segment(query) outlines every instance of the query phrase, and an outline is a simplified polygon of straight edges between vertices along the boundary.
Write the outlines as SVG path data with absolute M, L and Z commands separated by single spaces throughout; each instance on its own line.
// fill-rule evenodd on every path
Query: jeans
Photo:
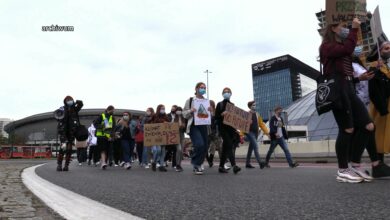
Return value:
M 154 146 L 152 147 L 153 161 L 154 163 L 158 163 L 161 165 L 159 166 L 164 166 L 164 160 L 166 151 L 165 150 L 165 146 Z
M 266 157 L 266 163 L 268 163 L 270 159 L 271 155 L 274 151 L 277 145 L 281 145 L 280 146 L 284 152 L 289 166 L 293 166 L 293 162 L 286 142 L 284 138 L 282 137 L 280 138 L 275 139 L 277 140 L 271 140 L 271 144 Z
M 126 163 L 130 163 L 130 156 L 131 158 L 130 149 L 130 141 L 125 139 L 123 139 L 121 140 L 121 144 L 123 155 L 123 161 Z
M 191 164 L 192 164 L 194 168 L 199 168 L 202 164 L 205 158 L 206 153 L 208 148 L 208 136 L 207 125 L 202 125 L 196 126 L 192 125 L 190 129 L 190 140 L 191 138 L 193 148 L 191 158 Z
M 249 142 L 249 145 L 246 160 L 246 165 L 248 165 L 250 164 L 250 160 L 252 155 L 253 150 L 254 151 L 255 157 L 258 163 L 260 164 L 261 160 L 260 161 L 260 156 L 258 151 L 258 147 L 256 135 L 252 132 L 246 134 L 246 137 Z
M 149 161 L 149 157 L 150 147 L 144 146 L 143 147 L 142 158 L 142 162 L 144 165 L 148 165 Z

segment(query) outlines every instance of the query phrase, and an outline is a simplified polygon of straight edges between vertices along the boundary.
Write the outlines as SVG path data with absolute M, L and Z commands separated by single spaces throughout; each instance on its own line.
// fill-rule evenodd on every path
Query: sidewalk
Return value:
M 0 220 L 22 219 L 43 220 L 63 219 L 48 208 L 24 186 L 21 177 L 21 173 L 23 169 L 28 167 L 46 162 L 48 160 L 21 160 L 16 159 L 12 160 L 0 160 Z

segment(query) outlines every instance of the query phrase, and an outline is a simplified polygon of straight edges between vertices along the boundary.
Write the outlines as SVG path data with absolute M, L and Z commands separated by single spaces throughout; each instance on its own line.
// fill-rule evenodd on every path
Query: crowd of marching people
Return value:
M 206 160 L 210 168 L 214 166 L 214 159 L 217 151 L 219 158 L 218 173 L 228 173 L 231 167 L 234 174 L 240 173 L 241 169 L 236 163 L 235 150 L 243 139 L 249 142 L 245 168 L 254 168 L 250 161 L 253 152 L 260 169 L 270 167 L 269 160 L 276 146 L 280 145 L 285 154 L 289 167 L 293 168 L 300 165 L 293 160 L 286 141 L 288 138 L 283 119 L 281 115 L 282 107 L 276 107 L 267 127 L 259 114 L 255 110 L 257 104 L 253 101 L 247 102 L 251 119 L 249 132 L 241 132 L 224 122 L 227 105 L 234 105 L 231 100 L 232 90 L 227 87 L 222 90 L 222 100 L 217 103 L 204 97 L 206 90 L 206 84 L 200 82 L 195 85 L 195 95 L 187 99 L 183 107 L 174 104 L 168 113 L 164 104 L 159 104 L 155 109 L 151 107 L 146 109 L 146 114 L 140 117 L 133 117 L 130 112 L 125 112 L 117 121 L 113 116 L 115 108 L 111 105 L 95 119 L 87 131 L 81 128 L 78 115 L 83 103 L 68 96 L 64 98 L 64 106 L 60 109 L 65 114 L 59 119 L 58 130 L 64 147 L 59 151 L 57 171 L 68 171 L 72 147 L 76 138 L 76 145 L 88 145 L 88 156 L 85 150 L 77 150 L 77 157 L 80 164 L 85 161 L 90 165 L 100 166 L 104 171 L 109 166 L 120 166 L 129 171 L 137 159 L 139 166 L 156 171 L 167 172 L 167 161 L 171 161 L 176 172 L 183 172 L 182 162 L 185 145 L 185 133 L 189 135 L 192 145 L 192 149 L 189 155 L 193 172 L 197 175 L 203 174 Z M 347 22 L 338 22 L 329 24 L 323 34 L 323 41 L 319 49 L 320 61 L 323 66 L 323 76 L 331 77 L 336 83 L 339 98 L 331 110 L 339 129 L 335 147 L 338 161 L 337 181 L 350 183 L 369 182 L 376 178 L 390 176 L 390 167 L 384 163 L 384 155 L 390 152 L 390 66 L 387 62 L 390 58 L 390 41 L 380 42 L 367 57 L 370 66 L 366 66 L 362 58 L 362 47 L 357 42 L 357 32 L 360 26 L 360 20 L 355 17 L 349 30 Z M 177 123 L 179 127 L 179 144 L 144 146 L 144 125 L 155 123 Z M 193 106 L 196 101 L 206 101 L 210 104 L 207 110 L 211 115 L 211 124 L 195 124 L 195 115 L 198 110 Z M 271 144 L 264 161 L 260 159 L 257 141 L 261 131 L 270 138 Z M 372 169 L 371 173 L 362 167 L 361 159 L 364 150 L 367 150 L 371 163 Z M 65 167 L 61 164 L 65 155 Z M 228 161 L 232 167 L 227 166 Z
M 65 147 L 64 149 L 69 155 L 64 167 L 62 167 L 62 147 L 58 162 L 57 171 L 69 171 L 70 151 L 75 142 L 77 149 L 77 160 L 80 166 L 85 162 L 89 165 L 98 166 L 104 170 L 108 167 L 116 167 L 120 166 L 128 170 L 138 161 L 138 165 L 154 171 L 166 172 L 169 160 L 173 169 L 178 172 L 183 172 L 182 161 L 185 155 L 190 158 L 194 174 L 201 175 L 205 169 L 203 164 L 207 162 L 210 168 L 214 166 L 214 159 L 217 151 L 219 158 L 218 172 L 223 173 L 228 173 L 231 167 L 235 175 L 242 170 L 235 161 L 235 148 L 245 139 L 250 143 L 246 160 L 245 168 L 255 168 L 250 162 L 253 151 L 260 168 L 269 167 L 269 156 L 266 161 L 261 161 L 258 149 L 259 128 L 271 138 L 272 147 L 268 154 L 271 154 L 278 143 L 285 152 L 290 167 L 295 167 L 299 164 L 292 161 L 285 139 L 286 137 L 284 125 L 280 116 L 280 107 L 276 108 L 275 121 L 269 132 L 261 117 L 255 110 L 256 103 L 252 100 L 247 104 L 252 118 L 250 133 L 245 133 L 223 123 L 227 103 L 233 104 L 231 100 L 232 92 L 230 88 L 224 88 L 222 92 L 223 100 L 215 104 L 213 100 L 208 100 L 204 96 L 206 92 L 206 85 L 201 82 L 195 85 L 195 95 L 186 100 L 183 108 L 177 105 L 173 105 L 168 113 L 164 104 L 159 104 L 156 109 L 149 107 L 142 116 L 132 116 L 130 112 L 124 112 L 118 120 L 114 116 L 115 109 L 111 104 L 94 120 L 87 130 L 88 137 L 83 140 L 79 138 L 79 131 L 73 132 L 69 138 L 69 132 L 60 133 L 63 137 L 62 142 Z M 144 146 L 144 125 L 155 123 L 177 123 L 179 127 L 179 143 L 171 145 Z M 83 105 L 81 101 L 74 102 L 72 97 L 67 96 L 64 101 L 64 115 L 73 115 L 73 118 L 65 117 L 59 120 L 59 126 L 62 130 L 67 131 L 69 126 L 73 126 L 75 131 L 80 124 L 78 113 Z M 195 125 L 194 115 L 197 110 L 193 105 L 196 100 L 205 100 L 209 102 L 211 106 L 207 109 L 210 114 L 210 124 L 200 125 Z M 185 140 L 185 134 L 189 135 L 192 145 L 190 152 L 186 149 Z

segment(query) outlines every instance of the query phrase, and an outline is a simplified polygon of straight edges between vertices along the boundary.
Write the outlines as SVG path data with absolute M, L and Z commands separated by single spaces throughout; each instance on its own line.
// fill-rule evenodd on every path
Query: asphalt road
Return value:
M 274 167 L 262 170 L 258 169 L 245 170 L 237 175 L 231 174 L 219 174 L 216 167 L 206 170 L 203 176 L 193 175 L 190 166 L 184 165 L 184 172 L 178 173 L 170 169 L 167 173 L 155 172 L 135 166 L 129 171 L 117 167 L 108 169 L 104 171 L 94 167 L 71 165 L 69 172 L 55 172 L 55 162 L 51 162 L 36 169 L 37 174 L 53 183 L 110 206 L 147 219 L 390 219 L 390 180 L 376 180 L 371 183 L 350 184 L 344 183 L 337 183 L 335 179 L 336 167 L 307 167 L 303 166 L 293 169 L 286 167 Z

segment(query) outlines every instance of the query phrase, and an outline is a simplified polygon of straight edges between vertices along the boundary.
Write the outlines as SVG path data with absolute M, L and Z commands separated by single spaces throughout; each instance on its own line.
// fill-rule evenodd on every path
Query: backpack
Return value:
M 189 102 L 189 107 L 191 110 L 192 105 L 193 97 L 190 97 Z M 188 123 L 188 119 L 184 118 L 186 119 L 184 119 L 185 129 L 187 129 Z

